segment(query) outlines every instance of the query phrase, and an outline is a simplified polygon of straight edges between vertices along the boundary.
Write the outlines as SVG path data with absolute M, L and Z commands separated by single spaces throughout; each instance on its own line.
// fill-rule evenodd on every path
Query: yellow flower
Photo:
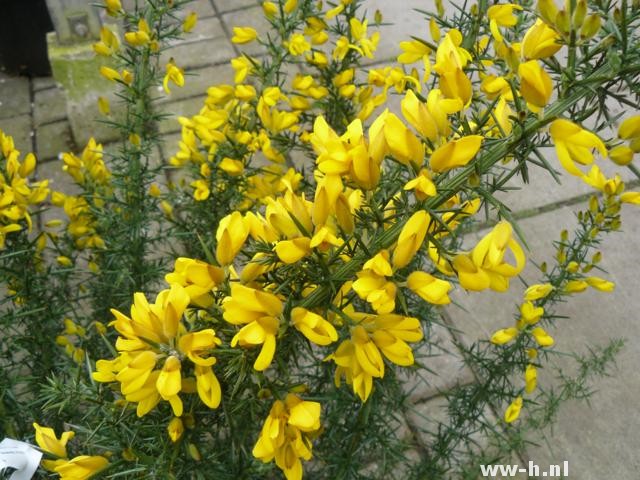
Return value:
M 194 192 L 193 196 L 196 201 L 204 201 L 208 199 L 210 195 L 210 190 L 209 185 L 207 181 L 203 179 L 197 179 L 189 184 L 194 188 Z
M 101 96 L 99 97 L 98 98 L 98 106 L 100 113 L 106 116 L 110 115 L 110 105 L 108 99 L 102 96 Z
M 396 246 L 394 250 L 392 262 L 395 269 L 398 269 L 408 265 L 422 245 L 431 221 L 429 214 L 425 210 L 420 210 L 414 213 L 406 223 L 400 233 Z
M 278 7 L 275 3 L 270 1 L 267 1 L 262 3 L 263 11 L 264 13 L 267 18 L 271 18 L 276 17 L 274 16 L 278 14 Z
M 120 44 L 118 37 L 109 27 L 103 26 L 101 29 L 100 38 L 101 38 L 100 42 L 93 44 L 93 48 L 96 53 L 97 54 L 105 56 L 111 56 L 119 50 Z
M 301 307 L 294 307 L 291 313 L 291 320 L 296 329 L 300 331 L 308 340 L 318 345 L 325 346 L 337 341 L 338 337 L 337 333 L 333 325 L 319 315 L 309 311 Z
M 184 70 L 176 66 L 172 58 L 166 65 L 166 73 L 163 80 L 163 88 L 166 93 L 169 94 L 171 93 L 169 87 L 168 88 L 169 81 L 173 82 L 177 87 L 183 87 L 185 82 L 184 77 Z
M 497 345 L 502 345 L 507 343 L 511 341 L 519 334 L 519 330 L 513 326 L 509 328 L 501 329 L 495 332 L 492 336 L 490 340 L 493 343 Z
M 92 375 L 95 380 L 101 382 L 110 382 L 115 380 L 121 383 L 121 390 L 127 401 L 138 403 L 137 414 L 140 418 L 154 408 L 161 399 L 170 403 L 175 416 L 182 416 L 183 406 L 179 394 L 183 387 L 181 369 L 182 363 L 188 359 L 197 366 L 203 365 L 210 366 L 216 362 L 214 357 L 202 357 L 221 343 L 213 330 L 207 329 L 196 332 L 187 331 L 181 320 L 190 300 L 186 291 L 181 285 L 173 284 L 170 289 L 159 293 L 154 303 L 150 305 L 142 293 L 135 293 L 130 318 L 113 309 L 111 311 L 115 317 L 113 324 L 120 335 L 116 343 L 116 348 L 120 353 L 119 357 L 111 361 L 99 360 L 96 364 L 97 371 Z M 162 363 L 161 369 L 155 368 Z M 203 396 L 199 388 L 198 393 Z
M 436 53 L 436 61 L 433 68 L 438 74 L 448 71 L 465 68 L 468 62 L 472 60 L 471 54 L 465 49 L 459 46 L 462 44 L 462 34 L 457 29 L 451 29 L 444 37 L 438 47 Z
M 640 192 L 625 192 L 620 195 L 620 201 L 623 203 L 627 203 L 636 205 L 640 205 Z
M 249 233 L 249 228 L 241 213 L 236 211 L 224 217 L 220 222 L 216 232 L 217 247 L 216 248 L 216 258 L 219 264 L 225 266 L 231 264 L 244 244 Z
M 592 149 L 597 149 L 603 157 L 607 157 L 607 151 L 605 146 L 601 140 L 594 134 L 582 128 L 578 125 L 568 120 L 562 119 L 558 119 L 553 122 L 550 127 L 550 133 L 555 146 L 558 157 L 561 164 L 570 174 L 578 176 L 583 175 L 576 165 L 576 162 L 582 165 L 590 165 L 594 160 Z
M 567 282 L 563 290 L 567 293 L 580 293 L 586 290 L 589 286 L 587 282 L 583 280 L 571 280 Z
M 435 172 L 439 173 L 447 171 L 453 168 L 464 166 L 472 160 L 479 150 L 483 139 L 481 135 L 468 135 L 456 140 L 452 140 L 437 149 L 431 154 L 429 166 Z
M 100 74 L 108 80 L 113 81 L 123 80 L 122 79 L 122 77 L 120 73 L 110 67 L 102 66 L 100 68 Z
M 133 78 L 134 78 L 132 73 L 125 69 L 123 69 L 122 72 L 121 76 L 122 82 L 126 84 L 127 85 L 131 85 L 133 82 Z
M 335 235 L 336 232 L 334 227 L 330 227 L 326 225 L 318 227 L 313 237 L 310 239 L 309 246 L 311 248 L 316 248 L 322 252 L 326 252 L 332 247 L 338 247 L 343 244 L 343 240 Z
M 343 11 L 345 7 L 345 3 L 344 2 L 340 2 L 332 9 L 328 10 L 325 14 L 325 18 L 328 19 L 332 19 Z
M 283 7 L 284 12 L 288 14 L 292 12 L 297 7 L 298 1 L 296 0 L 286 0 L 286 1 Z
M 530 364 L 526 367 L 525 374 L 525 389 L 526 393 L 532 393 L 536 389 L 537 383 L 537 370 L 534 364 Z
M 551 284 L 547 283 L 545 284 L 535 284 L 528 287 L 524 293 L 524 299 L 527 301 L 533 301 L 544 298 L 555 289 Z
M 191 31 L 195 28 L 198 18 L 197 13 L 195 12 L 190 12 L 186 17 L 184 21 L 182 26 L 183 32 L 187 33 Z
M 308 234 L 313 231 L 313 224 L 311 212 L 312 202 L 308 201 L 303 195 L 298 196 L 288 189 L 283 196 L 276 199 L 270 197 L 265 200 L 267 206 L 265 212 L 266 222 L 276 234 L 290 239 L 294 239 Z
M 438 127 L 435 119 L 425 104 L 418 99 L 412 90 L 408 90 L 404 98 L 401 102 L 401 107 L 404 118 L 424 137 L 434 142 L 438 137 Z
M 150 42 L 151 38 L 151 32 L 148 24 L 145 19 L 140 19 L 138 26 L 138 30 L 134 32 L 126 32 L 124 36 L 126 41 L 130 44 L 134 46 L 141 46 L 145 45 Z
M 594 276 L 585 278 L 586 283 L 591 287 L 597 290 L 605 292 L 611 292 L 614 290 L 615 286 L 614 282 L 609 281 L 605 279 L 598 277 L 592 277 Z
M 213 302 L 213 297 L 211 293 L 224 279 L 224 273 L 222 269 L 199 260 L 183 257 L 178 257 L 175 262 L 174 271 L 165 276 L 165 281 L 170 284 L 177 284 L 183 287 L 193 303 L 204 308 L 210 307 Z
M 504 292 L 509 288 L 509 279 L 521 272 L 525 264 L 525 257 L 521 247 L 512 237 L 512 227 L 508 222 L 502 221 L 478 243 L 471 253 L 455 255 L 453 262 L 453 266 L 458 276 L 461 286 L 469 290 L 478 291 L 490 288 L 495 291 Z M 504 261 L 504 255 L 510 250 L 515 260 L 515 266 Z
M 404 52 L 397 57 L 397 62 L 404 64 L 410 64 L 429 56 L 431 49 L 426 45 L 420 41 L 416 40 L 409 41 L 404 41 L 400 42 L 400 48 Z
M 628 118 L 623 121 L 620 125 L 618 129 L 618 137 L 625 140 L 639 138 L 640 136 L 640 115 L 636 115 Z
M 304 401 L 294 394 L 289 393 L 284 401 L 276 400 L 273 405 L 268 416 L 263 425 L 260 436 L 254 447 L 252 452 L 254 456 L 265 463 L 275 460 L 276 464 L 283 472 L 288 480 L 301 480 L 303 473 L 301 459 L 310 460 L 312 456 L 312 446 L 311 439 L 320 428 L 320 422 L 321 406 L 318 402 Z
M 492 6 L 487 10 L 487 14 L 490 21 L 490 29 L 494 37 L 498 42 L 502 42 L 503 38 L 498 27 L 511 27 L 516 25 L 517 19 L 513 12 L 515 10 L 522 10 L 521 5 L 511 4 L 501 4 Z
M 466 76 L 461 68 L 455 68 L 453 69 L 445 70 L 440 73 L 439 82 L 440 88 L 445 97 L 452 99 L 459 99 L 463 105 L 468 106 L 471 100 L 472 94 L 472 85 L 470 79 Z
M 612 161 L 618 165 L 625 166 L 631 163 L 634 155 L 634 151 L 629 147 L 625 145 L 619 145 L 609 150 L 609 156 Z
M 167 432 L 172 442 L 175 443 L 181 438 L 184 432 L 184 426 L 182 420 L 178 417 L 174 417 L 169 423 L 167 427 Z
M 223 303 L 224 319 L 228 322 L 235 325 L 244 325 L 232 339 L 231 346 L 235 347 L 238 343 L 242 346 L 262 345 L 261 351 L 255 361 L 254 368 L 259 371 L 265 370 L 271 363 L 276 347 L 276 335 L 280 324 L 279 317 L 283 309 L 282 301 L 272 294 L 235 283 L 231 287 L 231 296 L 225 298 Z
M 294 56 L 298 56 L 303 54 L 306 52 L 311 50 L 311 45 L 302 34 L 298 33 L 293 33 L 286 43 L 287 48 L 290 54 Z
M 357 273 L 358 279 L 352 285 L 353 290 L 357 293 L 360 298 L 364 299 L 371 304 L 373 309 L 380 314 L 391 313 L 395 307 L 396 286 L 392 281 L 387 281 L 386 277 L 394 275 L 389 260 L 389 254 L 385 249 L 377 254 L 363 265 L 363 270 Z
M 528 29 L 524 36 L 522 41 L 521 52 L 523 58 L 527 60 L 547 58 L 552 56 L 562 48 L 561 39 L 560 35 L 552 28 L 547 25 L 544 21 L 538 19 L 533 26 Z
M 379 162 L 386 152 L 395 158 L 396 160 L 405 165 L 421 166 L 424 160 L 424 148 L 422 143 L 404 124 L 395 114 L 385 110 L 371 126 L 369 131 L 370 145 L 380 144 L 373 152 L 370 146 L 371 155 Z
M 105 469 L 109 463 L 105 457 L 99 456 L 84 456 L 78 456 L 59 465 L 55 468 L 55 472 L 59 474 L 61 480 L 85 480 Z
M 523 402 L 523 398 L 519 395 L 509 406 L 506 410 L 504 415 L 504 419 L 506 423 L 512 423 L 517 420 L 520 414 L 522 408 Z
M 355 45 L 350 46 L 364 56 L 371 59 L 373 58 L 373 53 L 376 51 L 379 40 L 379 32 L 375 32 L 371 37 L 367 37 L 367 28 L 368 20 L 361 22 L 356 18 L 351 18 L 349 22 L 350 26 L 351 36 L 355 41 Z
M 228 157 L 226 157 L 221 160 L 219 164 L 219 168 L 230 175 L 235 176 L 241 175 L 244 171 L 244 163 L 240 160 L 233 159 Z
M 55 460 L 42 460 L 42 466 L 47 470 L 58 473 L 62 479 L 73 480 L 85 480 L 102 470 L 108 465 L 107 459 L 101 456 L 79 456 L 69 460 L 67 458 L 66 445 L 69 440 L 73 438 L 75 434 L 71 431 L 63 432 L 59 440 L 52 429 L 33 423 L 33 426 L 36 432 L 35 438 L 38 445 L 43 451 L 59 458 Z
M 518 67 L 518 75 L 520 78 L 520 93 L 527 103 L 532 111 L 537 111 L 547 105 L 551 96 L 553 85 L 550 77 L 535 59 L 530 61 L 521 63 Z
M 407 286 L 414 292 L 424 300 L 435 305 L 444 305 L 451 302 L 448 293 L 452 287 L 450 282 L 439 279 L 425 272 L 417 271 L 410 274 L 407 280 Z
M 39 447 L 44 451 L 58 458 L 63 459 L 67 457 L 66 444 L 75 436 L 75 432 L 71 431 L 63 432 L 59 440 L 57 437 L 53 429 L 48 427 L 42 427 L 36 423 L 32 423 L 36 433 L 35 439 Z M 57 465 L 57 461 L 44 460 L 43 463 L 44 468 L 53 471 L 53 468 Z
M 308 237 L 299 237 L 291 240 L 282 240 L 277 242 L 274 248 L 274 250 L 281 261 L 286 264 L 292 264 L 297 262 L 307 255 L 311 253 L 310 240 Z
M 548 347 L 554 345 L 554 339 L 541 327 L 537 327 L 531 330 L 531 334 L 539 345 L 542 347 Z
M 342 136 L 338 136 L 326 122 L 321 115 L 314 121 L 314 130 L 311 136 L 311 142 L 318 156 L 316 162 L 320 171 L 327 174 L 319 184 L 319 188 L 332 192 L 329 199 L 329 205 L 334 205 L 342 186 L 339 176 L 347 175 L 363 189 L 373 189 L 379 181 L 381 156 L 372 151 L 372 146 L 366 144 L 361 122 L 358 118 L 347 126 L 347 130 Z M 372 126 L 369 132 L 369 137 L 373 136 L 376 127 Z M 318 189 L 316 195 L 316 202 L 318 198 Z M 319 222 L 323 223 L 326 217 Z
M 426 169 L 422 169 L 416 178 L 406 183 L 403 190 L 413 190 L 417 199 L 422 201 L 426 199 L 427 197 L 436 195 L 436 187 L 432 180 L 430 172 Z
M 195 368 L 196 384 L 197 390 L 200 398 L 204 404 L 211 408 L 217 408 L 221 401 L 221 388 L 219 382 L 212 369 L 209 365 L 196 364 Z
M 419 320 L 415 318 L 392 314 L 374 316 L 355 312 L 350 312 L 352 317 L 361 319 L 357 325 L 351 328 L 351 338 L 343 341 L 339 346 L 335 353 L 326 358 L 335 361 L 337 367 L 334 379 L 336 386 L 340 386 L 341 377 L 345 377 L 347 384 L 352 385 L 353 390 L 364 403 L 372 391 L 373 378 L 382 378 L 384 374 L 384 364 L 382 354 L 390 361 L 401 366 L 408 366 L 414 363 L 412 348 L 405 342 L 416 342 L 422 339 L 423 335 Z
M 120 0 L 105 0 L 105 4 L 107 11 L 107 13 L 111 16 L 116 16 L 117 14 L 122 12 L 122 6 Z
M 525 301 L 520 307 L 521 316 L 520 318 L 520 322 L 523 326 L 525 324 L 532 325 L 537 323 L 544 313 L 544 307 L 536 307 L 529 301 Z
M 510 101 L 513 101 L 510 85 L 504 77 L 490 74 L 483 78 L 480 87 L 482 92 L 486 94 L 488 98 L 492 100 L 499 96 L 505 98 Z
M 244 44 L 249 43 L 253 41 L 257 38 L 258 34 L 256 30 L 250 27 L 233 27 L 233 32 L 234 34 L 231 40 L 233 43 L 240 44 Z
M 242 56 L 231 59 L 231 63 L 232 67 L 235 73 L 234 78 L 234 83 L 239 84 L 245 80 L 248 74 L 252 71 L 254 67 L 252 63 L 247 56 Z M 210 87 L 208 91 L 213 88 L 215 89 L 217 87 Z M 218 100 L 216 103 L 220 103 Z M 226 86 L 230 88 L 230 86 Z

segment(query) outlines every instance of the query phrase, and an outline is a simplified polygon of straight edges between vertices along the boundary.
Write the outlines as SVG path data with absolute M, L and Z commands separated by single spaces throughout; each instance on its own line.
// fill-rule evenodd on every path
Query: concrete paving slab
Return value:
M 46 160 L 56 158 L 60 153 L 74 150 L 74 146 L 68 121 L 64 120 L 63 121 L 52 123 L 39 127 L 36 135 L 37 155 L 41 160 Z
M 179 147 L 179 143 L 181 140 L 181 132 L 176 133 L 168 134 L 161 137 L 162 141 L 161 147 L 166 164 L 168 165 L 168 160 L 178 151 Z
M 456 386 L 471 383 L 474 379 L 471 370 L 465 365 L 464 360 L 454 343 L 453 338 L 447 326 L 431 323 L 429 330 L 425 332 L 425 336 L 428 340 L 423 342 L 414 352 L 416 368 L 406 368 L 398 370 L 400 378 L 404 380 L 403 389 L 409 396 L 409 400 L 416 403 L 435 396 Z
M 225 35 L 225 33 L 218 17 L 212 16 L 211 17 L 202 19 L 199 18 L 192 32 L 184 33 L 182 38 L 178 40 L 174 40 L 171 44 L 186 44 L 209 39 L 221 37 Z M 182 16 L 186 16 L 189 11 L 187 8 Z
M 408 413 L 408 423 L 420 445 L 427 453 L 433 449 L 434 438 L 442 424 L 445 428 L 449 421 L 448 407 L 449 403 L 445 396 L 438 396 L 423 402 L 415 404 L 413 410 Z M 479 465 L 471 465 L 471 456 L 484 452 L 491 452 L 493 447 L 489 435 L 479 430 L 471 433 L 469 445 L 459 444 L 455 449 L 455 460 L 461 466 L 479 468 Z M 497 424 L 495 417 L 488 408 L 478 422 L 493 425 Z M 462 478 L 460 471 L 451 471 L 447 477 L 452 480 Z M 521 463 L 515 456 L 509 462 L 515 464 Z M 511 478 L 522 480 L 527 476 L 520 475 Z
M 422 0 L 405 0 L 400 4 L 383 0 L 369 0 L 362 5 L 369 21 L 369 30 L 376 28 L 380 31 L 381 39 L 373 61 L 377 62 L 395 59 L 401 52 L 399 45 L 400 41 L 411 40 L 411 35 L 424 38 L 430 38 L 428 23 L 423 14 L 418 13 L 414 9 L 419 8 L 425 10 L 433 9 L 433 3 Z M 373 23 L 373 16 L 377 9 L 382 13 L 383 25 L 376 27 Z
M 202 68 L 211 65 L 222 64 L 236 56 L 231 44 L 225 36 L 193 43 L 181 43 L 165 50 L 161 56 L 161 64 L 165 65 L 172 57 L 180 68 L 191 69 Z
M 29 79 L 26 77 L 15 77 L 9 76 L 0 72 L 0 118 L 7 118 L 22 114 L 28 114 L 31 110 L 31 103 L 29 89 Z
M 185 72 L 185 85 L 182 87 L 170 87 L 171 92 L 168 96 L 160 86 L 158 90 L 155 96 L 159 104 L 164 104 L 196 96 L 202 97 L 210 86 L 218 84 L 233 84 L 234 72 L 229 62 L 224 64 L 195 69 Z
M 41 91 L 35 92 L 34 111 L 34 121 L 37 128 L 44 124 L 63 120 L 67 117 L 66 104 L 66 99 L 63 91 L 57 88 L 51 88 Z
M 34 77 L 32 81 L 33 88 L 35 92 L 42 90 L 56 87 L 56 83 L 53 77 Z
M 212 16 L 216 13 L 210 0 L 193 0 L 183 7 L 183 13 L 186 17 L 186 15 L 191 12 L 195 12 L 198 16 L 199 19 L 203 19 Z
M 230 11 L 242 9 L 255 6 L 261 3 L 256 0 L 211 0 L 215 5 L 219 13 L 229 12 Z
M 162 134 L 178 132 L 182 129 L 177 119 L 179 116 L 192 116 L 199 112 L 204 105 L 205 96 L 202 96 L 164 104 L 163 109 L 169 116 L 159 122 L 159 132 Z
M 529 183 L 525 183 L 520 175 L 509 180 L 508 187 L 517 191 L 497 192 L 495 197 L 499 200 L 505 201 L 513 212 L 521 212 L 548 206 L 552 204 L 565 202 L 579 196 L 593 193 L 593 188 L 584 183 L 581 179 L 566 172 L 560 164 L 554 147 L 540 148 L 541 153 L 558 174 L 561 184 L 556 183 L 551 174 L 545 169 L 532 164 L 528 165 Z M 638 179 L 629 168 L 619 166 L 607 159 L 599 158 L 595 162 L 609 179 L 618 173 L 625 182 Z M 510 170 L 515 167 L 516 163 L 512 162 L 505 166 Z
M 32 120 L 29 114 L 16 115 L 5 118 L 0 118 L 0 128 L 5 134 L 13 137 L 16 148 L 21 151 L 23 155 L 33 151 L 32 144 L 32 138 L 34 134 L 32 130 Z
M 557 313 L 571 317 L 560 321 L 548 331 L 556 339 L 556 351 L 587 353 L 590 345 L 606 345 L 610 338 L 627 338 L 629 342 L 618 358 L 618 369 L 611 378 L 599 379 L 593 386 L 597 393 L 591 398 L 591 407 L 582 401 L 565 405 L 561 410 L 548 446 L 530 449 L 530 458 L 542 465 L 569 460 L 571 467 L 571 475 L 577 478 L 594 479 L 604 478 L 635 479 L 640 465 L 636 449 L 628 446 L 640 444 L 638 429 L 630 427 L 637 419 L 627 406 L 635 405 L 640 392 L 637 366 L 640 362 L 640 345 L 636 340 L 640 335 L 640 301 L 636 292 L 638 274 L 634 267 L 640 263 L 640 253 L 638 241 L 640 237 L 640 214 L 631 206 L 625 206 L 623 213 L 623 232 L 612 234 L 605 238 L 602 245 L 603 259 L 601 265 L 608 273 L 598 274 L 616 282 L 616 291 L 608 294 L 592 290 L 579 294 L 557 308 Z M 452 307 L 448 310 L 454 325 L 464 332 L 463 338 L 466 344 L 476 339 L 488 339 L 495 330 L 512 325 L 516 305 L 525 287 L 516 280 L 508 293 L 484 292 L 480 294 L 463 294 L 459 291 L 451 296 L 468 310 Z M 534 252 L 529 259 L 538 262 L 551 259 L 553 252 L 551 241 L 557 238 L 560 230 L 574 225 L 569 207 L 520 221 L 521 225 Z M 554 368 L 548 367 L 539 371 L 539 383 L 553 386 Z M 532 282 L 538 278 L 530 262 L 523 276 Z M 569 362 L 557 362 L 566 367 Z
M 82 191 L 75 183 L 72 177 L 63 171 L 64 162 L 57 158 L 47 161 L 38 161 L 36 172 L 38 179 L 49 179 L 49 186 L 52 191 L 57 191 L 62 192 L 68 195 L 77 195 Z
M 233 36 L 233 27 L 253 27 L 258 33 L 258 38 L 265 38 L 266 34 L 270 31 L 271 25 L 265 17 L 261 7 L 254 7 L 228 13 L 222 15 L 222 19 L 230 36 Z M 265 53 L 265 48 L 256 41 L 250 43 L 236 46 L 239 51 L 252 55 L 259 55 Z

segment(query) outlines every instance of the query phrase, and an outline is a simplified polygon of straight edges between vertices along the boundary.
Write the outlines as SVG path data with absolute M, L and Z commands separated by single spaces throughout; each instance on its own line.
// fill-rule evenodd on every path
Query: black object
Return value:
M 15 74 L 23 74 L 33 76 L 47 76 L 51 74 L 51 70 L 47 54 L 46 33 L 54 29 L 46 4 L 45 0 L 0 0 L 0 68 L 8 73 Z

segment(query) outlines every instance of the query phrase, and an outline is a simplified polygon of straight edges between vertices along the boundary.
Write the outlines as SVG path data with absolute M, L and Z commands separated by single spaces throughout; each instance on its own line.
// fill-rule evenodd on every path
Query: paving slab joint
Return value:
M 534 208 L 512 212 L 511 215 L 514 220 L 523 220 L 567 207 L 574 206 L 588 201 L 593 196 L 602 197 L 602 193 L 598 193 L 594 191 L 557 201 Z M 480 231 L 494 227 L 498 223 L 499 219 L 491 219 L 485 221 L 479 222 L 463 229 L 462 234 L 474 233 Z M 625 182 L 626 188 L 635 188 L 640 187 L 640 179 Z

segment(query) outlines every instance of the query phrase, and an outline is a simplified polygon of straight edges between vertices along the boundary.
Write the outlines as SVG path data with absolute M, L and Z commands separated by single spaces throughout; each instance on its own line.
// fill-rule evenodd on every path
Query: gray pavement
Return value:
M 558 351 L 586 351 L 589 345 L 605 344 L 612 336 L 628 339 L 614 376 L 599 381 L 592 386 L 596 391 L 590 403 L 578 402 L 565 405 L 553 432 L 546 432 L 547 440 L 541 438 L 538 447 L 530 448 L 523 460 L 532 460 L 544 465 L 570 461 L 570 478 L 593 480 L 604 478 L 637 479 L 640 466 L 640 411 L 636 405 L 640 394 L 640 375 L 636 366 L 640 363 L 640 297 L 636 293 L 637 271 L 640 259 L 640 214 L 632 206 L 626 206 L 623 215 L 623 231 L 612 235 L 603 244 L 603 267 L 609 272 L 606 276 L 617 283 L 615 293 L 607 294 L 591 290 L 578 296 L 559 310 L 572 318 L 559 321 L 551 333 L 556 338 Z M 407 389 L 416 408 L 406 421 L 409 428 L 436 420 L 442 415 L 442 393 L 456 385 L 472 382 L 476 379 L 455 346 L 457 341 L 466 344 L 477 339 L 488 339 L 495 329 L 511 325 L 514 308 L 525 287 L 515 278 L 508 293 L 467 293 L 459 288 L 451 295 L 457 304 L 443 310 L 444 322 L 431 328 L 433 348 L 424 348 L 418 353 L 429 370 L 408 377 Z M 207 87 L 213 84 L 232 82 L 233 72 L 228 61 L 239 54 L 238 47 L 229 42 L 233 25 L 252 26 L 264 33 L 266 26 L 258 2 L 251 0 L 195 0 L 190 8 L 198 12 L 200 19 L 196 31 L 167 51 L 188 73 L 185 88 L 172 88 L 172 95 L 161 102 L 161 108 L 172 116 L 158 126 L 166 141 L 158 155 L 167 160 L 177 147 L 179 125 L 175 119 L 177 115 L 193 115 L 201 108 Z M 82 146 L 74 144 L 66 114 L 65 97 L 51 78 L 13 78 L 0 74 L 0 128 L 13 136 L 22 152 L 35 151 L 40 161 L 38 175 L 53 179 L 53 189 L 68 189 L 58 156 L 62 151 L 81 150 Z M 514 183 L 520 189 L 508 195 L 510 205 L 532 248 L 529 266 L 522 276 L 528 281 L 535 279 L 531 261 L 551 260 L 553 242 L 572 217 L 571 211 L 583 207 L 589 188 L 573 177 L 562 175 L 562 186 L 557 185 L 547 172 L 533 168 L 529 185 Z M 413 8 L 431 9 L 433 4 L 424 0 L 397 1 L 371 0 L 365 6 L 370 15 L 378 8 L 389 25 L 383 26 L 380 46 L 375 62 L 383 65 L 399 53 L 398 43 L 409 35 L 428 37 L 428 23 Z M 540 385 L 554 385 L 554 369 L 550 366 L 539 372 Z M 621 170 L 625 179 L 633 178 L 628 172 L 609 163 L 604 169 L 608 173 Z M 555 163 L 554 152 L 547 151 L 549 162 Z M 261 50 L 251 46 L 248 53 L 259 54 Z M 558 365 L 566 364 L 566 359 L 557 356 Z

